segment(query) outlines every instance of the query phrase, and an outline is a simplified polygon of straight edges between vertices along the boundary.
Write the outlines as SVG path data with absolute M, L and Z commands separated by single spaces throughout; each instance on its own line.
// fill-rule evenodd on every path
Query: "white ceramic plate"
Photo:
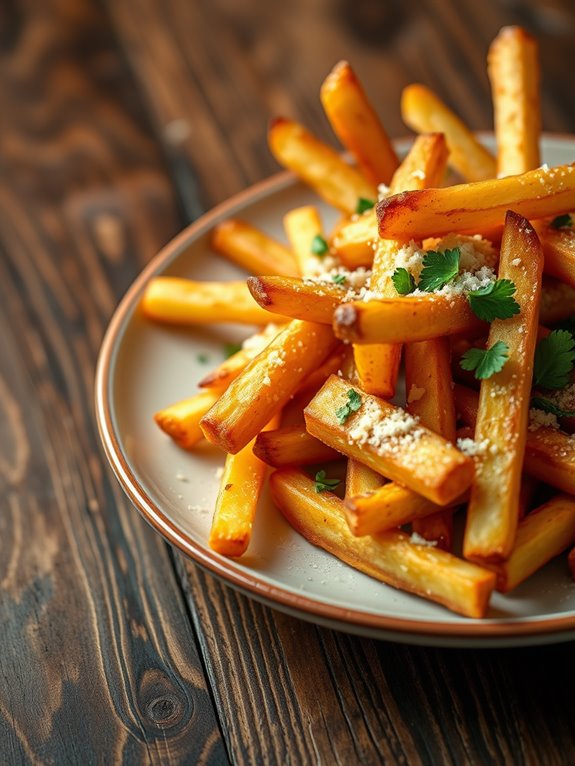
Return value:
M 166 539 L 202 566 L 244 593 L 270 605 L 312 621 L 356 633 L 410 643 L 449 646 L 495 646 L 548 643 L 575 638 L 575 584 L 570 580 L 564 557 L 554 561 L 508 596 L 495 595 L 487 618 L 480 621 L 458 616 L 441 607 L 374 581 L 314 547 L 292 530 L 266 496 L 262 498 L 249 551 L 240 561 L 229 560 L 211 551 L 206 542 L 218 487 L 217 468 L 223 464 L 223 454 L 206 444 L 190 454 L 179 449 L 153 424 L 152 413 L 193 393 L 197 381 L 222 359 L 225 341 L 238 341 L 250 331 L 227 326 L 204 329 L 177 330 L 145 321 L 137 307 L 147 280 L 157 275 L 176 275 L 199 279 L 238 279 L 240 271 L 212 253 L 207 240 L 214 225 L 231 216 L 240 216 L 283 241 L 282 216 L 287 210 L 310 202 L 319 206 L 327 231 L 339 215 L 285 172 L 229 200 L 192 225 L 167 246 L 134 282 L 112 319 L 101 350 L 96 383 L 96 411 L 104 448 L 120 483 L 139 511 Z M 548 135 L 543 140 L 544 160 L 551 166 L 575 159 L 575 139 Z M 201 355 L 207 355 L 209 363 L 201 363 Z

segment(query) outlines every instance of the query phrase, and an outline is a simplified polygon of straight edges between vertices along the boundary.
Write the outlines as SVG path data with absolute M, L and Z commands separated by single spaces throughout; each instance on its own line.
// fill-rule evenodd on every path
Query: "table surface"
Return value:
M 317 98 L 322 79 L 336 61 L 346 57 L 354 65 L 393 136 L 405 135 L 397 107 L 402 87 L 415 80 L 429 84 L 475 128 L 490 128 L 490 98 L 484 63 L 487 45 L 502 24 L 521 23 L 539 36 L 544 73 L 543 112 L 546 130 L 571 131 L 575 112 L 575 10 L 571 1 L 291 0 L 282 4 L 251 0 L 1 0 L 0 5 L 0 620 L 0 763 L 347 764 L 574 763 L 575 755 L 573 644 L 514 650 L 448 650 L 416 648 L 357 638 L 304 623 L 243 598 L 181 558 L 147 527 L 124 497 L 106 465 L 99 446 L 92 408 L 94 367 L 103 332 L 119 298 L 145 263 L 196 214 L 277 170 L 264 142 L 269 118 L 280 113 L 301 120 L 325 140 L 334 141 Z

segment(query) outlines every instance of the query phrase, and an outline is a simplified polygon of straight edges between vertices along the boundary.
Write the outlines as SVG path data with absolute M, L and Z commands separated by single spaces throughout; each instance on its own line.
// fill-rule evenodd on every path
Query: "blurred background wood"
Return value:
M 0 565 L 3 650 L 0 654 L 0 763 L 364 763 L 572 763 L 575 751 L 572 645 L 507 651 L 432 650 L 359 639 L 305 624 L 240 597 L 166 548 L 123 499 L 100 454 L 92 414 L 92 379 L 99 342 L 115 304 L 141 267 L 174 233 L 199 212 L 278 169 L 264 144 L 268 118 L 281 113 L 301 120 L 324 139 L 335 142 L 317 99 L 322 79 L 336 61 L 346 57 L 356 69 L 393 136 L 405 135 L 398 108 L 400 90 L 411 81 L 427 82 L 475 128 L 490 128 L 491 114 L 484 54 L 502 24 L 521 23 L 539 37 L 543 70 L 543 117 L 546 130 L 574 130 L 575 8 L 572 2 L 437 0 L 292 0 L 282 3 L 224 0 L 0 0 Z

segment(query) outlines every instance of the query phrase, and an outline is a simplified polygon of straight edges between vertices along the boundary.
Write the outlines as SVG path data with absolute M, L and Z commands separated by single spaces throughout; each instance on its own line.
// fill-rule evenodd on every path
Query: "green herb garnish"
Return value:
M 568 228 L 573 227 L 573 220 L 571 214 L 563 214 L 556 217 L 551 221 L 550 226 L 555 229 Z
M 460 256 L 460 248 L 446 249 L 444 252 L 428 251 L 423 258 L 423 268 L 421 272 L 418 289 L 428 292 L 432 292 L 439 290 L 455 278 L 459 274 Z
M 196 357 L 197 361 L 202 364 L 207 364 L 209 361 L 209 357 L 207 354 L 203 353 L 198 353 Z
M 321 257 L 325 255 L 329 250 L 328 244 L 326 240 L 322 235 L 318 234 L 313 239 L 311 243 L 311 253 L 317 256 Z
M 414 277 L 407 269 L 400 267 L 395 270 L 392 276 L 392 280 L 396 290 L 401 295 L 406 295 L 412 293 L 416 288 Z
M 513 297 L 512 297 L 516 291 L 516 286 L 511 280 L 505 279 L 501 279 L 493 282 L 485 287 L 472 291 L 467 295 L 470 306 L 472 310 L 478 318 L 486 322 L 491 322 L 497 319 L 507 319 L 520 312 L 520 307 Z
M 346 404 L 336 410 L 336 417 L 340 425 L 343 425 L 352 413 L 358 411 L 362 403 L 361 396 L 353 389 L 348 389 L 347 394 L 348 400 Z
M 550 389 L 561 389 L 567 385 L 575 364 L 575 337 L 566 330 L 554 330 L 546 337 L 541 339 L 537 345 L 535 352 L 533 382 L 534 386 Z
M 320 493 L 324 491 L 333 491 L 340 483 L 340 479 L 330 479 L 326 478 L 326 470 L 321 470 L 316 473 L 315 478 L 315 489 L 316 493 Z
M 226 359 L 231 357 L 242 349 L 242 345 L 237 343 L 233 343 L 229 342 L 224 344 L 223 352 Z
M 375 201 L 370 199 L 364 198 L 359 198 L 357 204 L 355 211 L 356 214 L 362 214 L 368 210 L 372 209 L 375 205 Z
M 560 418 L 575 417 L 575 411 L 568 411 L 559 407 L 549 400 L 541 397 L 533 397 L 531 400 L 531 407 L 540 410 L 551 413 Z
M 494 374 L 502 370 L 508 359 L 509 348 L 507 344 L 501 341 L 497 341 L 494 345 L 487 349 L 483 349 L 471 348 L 463 355 L 460 361 L 461 368 L 468 371 L 474 371 L 476 379 L 481 380 L 489 378 Z
M 340 286 L 344 285 L 346 281 L 346 276 L 343 274 L 336 274 L 332 276 L 332 281 L 336 284 Z

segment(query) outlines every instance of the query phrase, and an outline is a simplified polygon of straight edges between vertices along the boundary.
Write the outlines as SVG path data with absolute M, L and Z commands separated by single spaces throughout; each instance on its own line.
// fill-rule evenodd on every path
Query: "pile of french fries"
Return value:
M 157 424 L 182 447 L 191 451 L 204 438 L 227 453 L 208 544 L 223 556 L 241 556 L 248 547 L 261 489 L 268 473 L 273 500 L 291 525 L 311 542 L 372 577 L 473 618 L 485 617 L 493 590 L 507 593 L 575 542 L 575 420 L 564 417 L 555 425 L 529 426 L 535 345 L 554 325 L 575 315 L 575 227 L 555 225 L 575 210 L 575 164 L 552 168 L 540 164 L 539 66 L 536 41 L 519 27 L 503 28 L 488 50 L 488 70 L 493 96 L 497 150 L 494 157 L 462 121 L 428 88 L 417 84 L 405 88 L 400 106 L 405 123 L 418 134 L 407 156 L 400 159 L 349 63 L 339 62 L 321 86 L 321 102 L 337 137 L 354 160 L 353 165 L 295 121 L 277 118 L 269 128 L 269 145 L 274 156 L 342 214 L 334 231 L 325 232 L 315 205 L 285 212 L 286 246 L 239 219 L 225 222 L 213 231 L 213 248 L 252 274 L 245 282 L 205 283 L 170 277 L 153 278 L 143 296 L 143 311 L 153 320 L 181 325 L 228 321 L 261 327 L 239 350 L 199 382 L 200 392 L 155 414 Z M 399 294 L 393 279 L 399 255 L 408 245 L 441 252 L 457 243 L 481 250 L 499 279 L 514 282 L 515 315 L 485 323 L 472 311 L 466 294 L 434 291 Z M 504 366 L 481 381 L 459 365 L 463 350 L 492 348 L 496 344 L 508 347 Z M 461 551 L 453 552 L 453 514 L 467 514 Z M 460 183 L 444 186 L 447 166 L 458 175 Z M 338 465 L 347 460 L 345 479 L 338 488 Z M 405 375 L 405 396 L 397 386 L 401 364 Z M 575 548 L 568 559 L 575 571 Z

